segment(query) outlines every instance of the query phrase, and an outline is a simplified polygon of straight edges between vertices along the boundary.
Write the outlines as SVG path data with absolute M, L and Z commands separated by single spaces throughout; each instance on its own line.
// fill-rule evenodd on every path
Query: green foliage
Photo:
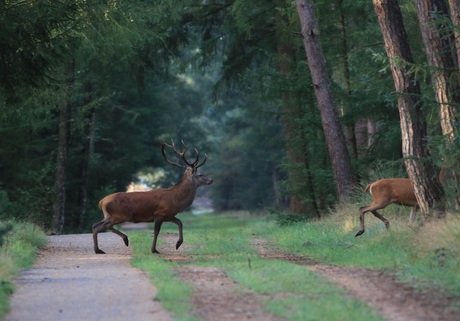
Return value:
M 74 23 L 78 8 L 76 2 L 46 0 L 38 2 L 6 1 L 0 2 L 0 41 L 2 45 L 2 50 L 0 54 L 0 89 L 8 102 L 15 102 L 22 99 L 22 95 L 29 94 L 27 86 L 39 86 L 42 81 L 49 81 L 48 74 L 49 70 L 54 68 L 55 62 L 67 54 L 69 49 L 68 45 L 71 37 L 71 30 L 78 28 Z
M 7 235 L 7 233 L 11 231 L 13 229 L 13 225 L 10 223 L 5 223 L 7 224 L 2 224 L 0 227 L 0 247 L 2 247 L 4 245 L 5 239 Z
M 311 217 L 307 215 L 297 214 L 292 214 L 280 213 L 276 215 L 276 221 L 279 226 L 285 226 L 298 223 L 306 223 Z
M 311 209 L 307 213 L 313 218 L 336 204 L 336 191 L 330 162 L 299 31 L 299 22 L 294 2 L 272 1 L 186 1 L 179 7 L 175 1 L 130 1 L 104 2 L 91 0 L 74 2 L 58 1 L 42 1 L 25 5 L 20 0 L 0 3 L 0 160 L 0 216 L 32 220 L 45 228 L 50 227 L 55 196 L 55 178 L 60 106 L 65 102 L 70 105 L 71 111 L 66 184 L 67 189 L 65 231 L 86 231 L 101 216 L 96 203 L 108 192 L 123 191 L 139 171 L 147 167 L 159 168 L 164 166 L 156 141 L 174 139 L 207 154 L 209 161 L 202 171 L 216 180 L 211 190 L 214 206 L 219 209 L 255 209 L 271 208 L 283 212 L 289 204 L 289 197 L 297 197 Z M 315 1 L 327 66 L 333 82 L 334 96 L 340 107 L 341 120 L 348 134 L 352 128 L 358 137 L 365 122 L 371 122 L 377 128 L 369 140 L 350 147 L 356 177 L 366 182 L 376 176 L 403 176 L 399 116 L 389 67 L 372 3 L 368 1 L 338 1 Z M 437 107 L 431 88 L 415 8 L 411 1 L 401 3 L 416 62 L 413 67 L 424 90 L 423 100 L 430 127 L 429 145 L 436 165 L 440 166 L 440 158 L 451 164 L 458 156 L 456 141 L 450 149 L 441 147 L 446 143 L 439 133 Z M 165 167 L 166 177 L 156 186 L 170 186 L 178 180 L 179 172 Z M 449 199 L 455 199 L 458 193 L 454 183 L 446 186 Z M 304 160 L 299 162 L 288 161 L 288 150 L 297 153 Z M 295 113 L 294 130 L 286 124 L 285 115 Z M 369 168 L 379 170 L 378 175 L 368 174 Z M 64 72 L 67 65 L 75 66 L 71 72 Z M 283 63 L 290 67 L 282 71 Z

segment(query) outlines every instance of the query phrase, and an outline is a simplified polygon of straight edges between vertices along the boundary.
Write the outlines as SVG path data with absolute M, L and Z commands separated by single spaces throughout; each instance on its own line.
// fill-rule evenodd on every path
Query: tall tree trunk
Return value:
M 54 233 L 61 234 L 63 230 L 65 218 L 66 194 L 67 159 L 70 128 L 70 119 L 71 95 L 74 79 L 75 62 L 73 60 L 67 64 L 64 73 L 65 73 L 64 77 L 65 81 L 63 91 L 63 95 L 60 108 L 59 109 L 59 132 L 58 149 L 54 184 L 56 196 L 53 208 L 53 216 L 52 229 Z
M 81 176 L 82 181 L 80 186 L 79 197 L 79 202 L 80 212 L 75 225 L 79 232 L 83 231 L 86 225 L 88 201 L 89 176 L 91 160 L 94 150 L 94 143 L 96 127 L 96 109 L 94 106 L 90 107 L 89 105 L 93 102 L 92 95 L 92 88 L 91 84 L 88 84 L 85 89 L 86 93 L 84 110 L 86 108 L 83 119 L 85 123 L 84 128 L 84 140 L 83 142 L 84 148 L 80 166 Z
M 449 0 L 449 5 L 451 18 L 454 30 L 455 43 L 457 58 L 457 71 L 459 67 L 460 69 L 460 0 Z
M 299 107 L 299 103 L 295 96 L 294 92 L 287 89 L 282 92 L 282 115 L 283 129 L 286 143 L 287 157 L 289 162 L 287 171 L 290 188 L 288 192 L 290 198 L 289 205 L 289 211 L 294 214 L 304 214 L 308 212 L 307 206 L 303 200 L 303 194 L 307 191 L 302 191 L 301 186 L 304 186 L 305 180 L 303 167 L 305 163 L 304 155 L 300 148 L 299 140 L 303 140 L 300 136 L 299 119 L 302 119 L 302 111 Z M 291 46 L 280 42 L 277 47 L 280 73 L 288 79 L 292 74 L 292 66 L 295 56 L 295 52 Z
M 350 97 L 352 92 L 351 86 L 350 69 L 348 48 L 347 33 L 345 18 L 345 15 L 343 9 L 343 0 L 338 0 L 338 7 L 340 14 L 339 26 L 340 34 L 340 44 L 342 53 L 343 65 L 343 74 L 345 86 L 345 92 L 346 96 Z M 345 135 L 348 147 L 352 152 L 352 156 L 354 159 L 358 159 L 358 146 L 357 135 L 356 130 L 357 124 L 354 120 L 346 124 L 345 131 Z M 346 115 L 352 111 L 351 108 L 347 102 L 342 104 L 343 115 Z
M 436 174 L 434 168 L 428 158 L 428 153 L 426 142 L 427 130 L 420 100 L 420 87 L 410 66 L 413 62 L 412 54 L 408 42 L 399 5 L 397 0 L 373 0 L 374 6 L 383 36 L 385 47 L 389 60 L 395 88 L 397 95 L 401 126 L 403 155 L 409 178 L 413 181 L 416 198 L 423 213 L 427 213 L 436 206 L 438 213 L 444 213 L 443 191 Z
M 457 135 L 454 125 L 457 120 L 456 115 L 455 104 L 460 103 L 460 99 L 459 84 L 456 78 L 458 71 L 455 70 L 456 62 L 456 58 L 454 53 L 454 40 L 446 25 L 449 17 L 448 8 L 443 0 L 416 0 L 418 17 L 426 54 L 431 73 L 432 83 L 440 108 L 440 121 L 443 134 L 449 141 L 453 141 Z
M 446 154 L 455 147 L 452 145 L 458 136 L 458 131 L 456 125 L 458 122 L 456 108 L 460 103 L 460 75 L 458 74 L 457 55 L 455 48 L 455 39 L 449 22 L 450 20 L 448 7 L 444 0 L 416 0 L 418 17 L 428 63 L 429 64 L 433 88 L 439 105 L 440 122 L 443 135 L 446 140 Z M 460 180 L 459 173 L 459 163 L 457 159 L 453 161 L 446 155 L 443 166 L 443 177 L 446 178 L 445 186 L 457 186 Z M 453 198 L 456 202 L 456 206 L 460 207 L 460 199 L 456 190 Z
M 339 202 L 344 202 L 352 195 L 354 182 L 349 154 L 347 149 L 345 137 L 339 120 L 338 109 L 333 97 L 331 86 L 320 41 L 318 25 L 314 14 L 313 5 L 311 0 L 297 0 L 297 8 L 300 19 L 302 35 L 308 63 L 317 100 L 328 150 L 332 165 L 337 192 Z

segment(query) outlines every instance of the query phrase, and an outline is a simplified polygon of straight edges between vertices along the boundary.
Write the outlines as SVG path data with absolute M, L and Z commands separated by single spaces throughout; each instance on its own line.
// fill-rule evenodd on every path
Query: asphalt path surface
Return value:
M 16 289 L 10 301 L 10 312 L 5 316 L 5 321 L 52 321 L 56 320 L 69 321 L 90 321 L 95 320 L 102 321 L 106 320 L 115 321 L 143 320 L 170 321 L 173 317 L 155 300 L 156 290 L 151 284 L 146 273 L 130 266 L 131 248 L 125 246 L 121 238 L 112 233 L 99 233 L 99 242 L 102 248 L 111 254 L 93 254 L 92 234 L 49 236 L 46 248 L 41 251 L 32 268 L 24 271 L 16 280 Z

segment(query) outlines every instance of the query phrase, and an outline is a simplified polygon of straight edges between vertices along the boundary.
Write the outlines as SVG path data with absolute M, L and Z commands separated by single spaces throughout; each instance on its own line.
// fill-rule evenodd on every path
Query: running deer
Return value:
M 213 180 L 198 172 L 198 168 L 204 165 L 207 159 L 206 154 L 202 163 L 199 164 L 199 152 L 195 149 L 196 157 L 193 162 L 188 161 L 185 156 L 186 150 L 186 146 L 182 140 L 182 151 L 176 149 L 173 139 L 171 145 L 166 144 L 165 142 L 161 143 L 161 152 L 166 162 L 174 166 L 186 169 L 180 181 L 175 185 L 169 188 L 164 188 L 141 192 L 122 192 L 111 194 L 105 197 L 99 202 L 99 206 L 102 211 L 104 216 L 103 220 L 94 224 L 92 228 L 94 245 L 94 250 L 97 255 L 106 253 L 99 249 L 97 236 L 99 232 L 106 229 L 120 236 L 127 247 L 129 244 L 128 236 L 113 227 L 115 225 L 126 222 L 155 222 L 154 227 L 154 237 L 151 249 L 152 253 L 159 253 L 156 248 L 157 239 L 163 222 L 171 222 L 178 225 L 179 233 L 179 238 L 176 244 L 177 250 L 183 242 L 182 222 L 175 216 L 180 212 L 190 206 L 194 200 L 197 188 L 204 185 L 209 185 L 213 183 Z M 179 157 L 178 162 L 173 162 L 168 159 L 165 152 L 165 147 L 171 148 Z M 180 160 L 185 164 L 181 165 Z
M 390 178 L 386 179 L 381 179 L 366 186 L 365 191 L 370 193 L 374 201 L 369 205 L 360 207 L 360 229 L 356 235 L 359 236 L 365 232 L 364 221 L 364 215 L 366 212 L 370 212 L 376 217 L 383 221 L 387 229 L 389 229 L 389 221 L 376 211 L 382 209 L 392 203 L 405 206 L 411 207 L 410 219 L 411 223 L 415 219 L 416 213 L 419 207 L 416 199 L 411 180 L 406 178 Z

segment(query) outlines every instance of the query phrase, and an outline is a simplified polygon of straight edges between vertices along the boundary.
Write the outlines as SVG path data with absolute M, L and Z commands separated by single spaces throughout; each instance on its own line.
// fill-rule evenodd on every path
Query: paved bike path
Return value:
M 131 248 L 125 246 L 122 240 L 116 235 L 112 233 L 100 233 L 99 238 L 100 247 L 110 254 L 100 255 L 93 254 L 92 234 L 49 236 L 47 246 L 40 253 L 33 267 L 22 272 L 16 280 L 16 289 L 10 301 L 10 312 L 5 316 L 5 321 L 52 321 L 56 320 L 69 321 L 93 321 L 114 321 L 145 320 L 168 321 L 173 318 L 155 299 L 156 291 L 149 281 L 148 276 L 140 270 L 132 267 L 129 262 L 131 258 Z

